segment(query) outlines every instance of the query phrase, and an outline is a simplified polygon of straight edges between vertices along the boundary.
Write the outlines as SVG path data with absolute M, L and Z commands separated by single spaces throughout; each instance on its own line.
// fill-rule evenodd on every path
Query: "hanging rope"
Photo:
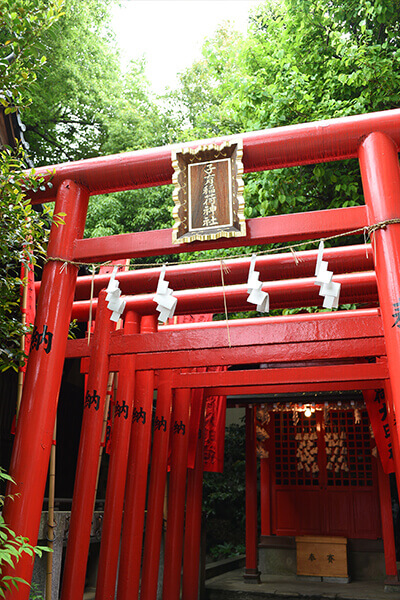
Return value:
M 225 315 L 227 330 L 228 344 L 230 348 L 231 346 L 230 332 L 227 308 L 226 296 L 225 292 L 224 273 L 223 261 L 221 258 L 220 265 L 221 275 L 222 287 L 224 303 Z
M 95 270 L 95 265 L 92 265 L 92 277 L 91 282 L 90 303 L 89 310 L 88 331 L 88 336 L 87 340 L 88 346 L 90 343 L 91 334 L 92 320 L 92 309 L 94 292 Z

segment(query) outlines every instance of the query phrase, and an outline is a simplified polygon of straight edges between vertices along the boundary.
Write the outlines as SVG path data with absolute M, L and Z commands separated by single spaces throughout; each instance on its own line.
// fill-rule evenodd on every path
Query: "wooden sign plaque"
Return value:
M 222 237 L 244 236 L 246 232 L 244 216 L 242 146 L 241 139 L 233 142 L 226 141 L 220 145 L 213 144 L 192 148 L 184 148 L 172 152 L 172 164 L 174 169 L 173 180 L 174 187 L 173 197 L 175 204 L 173 212 L 175 223 L 173 229 L 173 243 L 180 243 L 190 242 L 196 240 L 212 240 Z

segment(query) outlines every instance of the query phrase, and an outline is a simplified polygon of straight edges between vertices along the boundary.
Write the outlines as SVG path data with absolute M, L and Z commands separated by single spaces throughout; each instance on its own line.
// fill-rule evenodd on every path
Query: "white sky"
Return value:
M 145 55 L 147 62 L 147 76 L 155 92 L 162 93 L 166 86 L 175 87 L 177 73 L 182 71 L 201 55 L 201 48 L 205 39 L 213 34 L 219 24 L 228 20 L 234 23 L 236 28 L 244 33 L 247 27 L 248 10 L 262 1 L 260 0 L 123 0 L 120 7 L 113 8 L 113 25 L 122 54 L 123 64 Z

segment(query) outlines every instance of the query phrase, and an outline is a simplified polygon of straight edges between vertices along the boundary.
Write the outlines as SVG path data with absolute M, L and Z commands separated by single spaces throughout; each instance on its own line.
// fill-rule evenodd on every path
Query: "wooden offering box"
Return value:
M 348 578 L 347 559 L 347 539 L 343 537 L 300 536 L 296 538 L 297 570 L 297 575 L 342 578 Z

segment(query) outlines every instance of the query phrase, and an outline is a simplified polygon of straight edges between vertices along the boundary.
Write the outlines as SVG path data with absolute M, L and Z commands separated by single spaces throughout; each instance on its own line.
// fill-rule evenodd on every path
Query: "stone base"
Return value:
M 382 540 L 362 540 L 348 539 L 348 575 L 351 581 L 375 581 L 384 583 L 385 579 L 385 564 Z M 296 550 L 294 537 L 286 536 L 261 536 L 259 547 L 259 566 L 262 574 L 281 575 L 296 575 Z M 385 585 L 392 585 L 388 581 Z
M 243 574 L 243 578 L 245 583 L 257 584 L 261 583 L 260 576 L 260 571 L 257 569 L 245 569 Z
M 391 591 L 400 592 L 400 582 L 398 576 L 387 576 L 384 582 L 384 590 L 388 592 L 393 592 Z
M 55 511 L 54 516 L 55 525 L 54 534 L 54 540 L 52 558 L 52 598 L 59 598 L 61 569 L 63 552 L 68 535 L 70 516 L 70 511 Z M 45 551 L 40 559 L 37 555 L 35 558 L 32 581 L 32 587 L 30 596 L 33 598 L 45 597 L 47 565 L 47 559 L 48 553 Z M 93 516 L 91 535 L 91 551 L 96 546 L 96 552 L 90 552 L 95 555 L 98 554 L 98 548 L 101 535 L 101 528 L 103 511 L 96 511 Z M 41 516 L 41 520 L 38 539 L 38 546 L 47 546 L 47 526 L 48 518 L 47 511 L 43 511 Z M 88 585 L 95 585 L 96 577 L 95 569 L 97 565 L 93 565 L 93 569 L 90 568 L 90 561 L 89 559 L 88 572 Z
M 351 582 L 351 578 L 349 576 L 347 577 L 331 577 L 323 576 L 322 579 L 323 582 L 331 583 L 346 584 L 350 583 Z

